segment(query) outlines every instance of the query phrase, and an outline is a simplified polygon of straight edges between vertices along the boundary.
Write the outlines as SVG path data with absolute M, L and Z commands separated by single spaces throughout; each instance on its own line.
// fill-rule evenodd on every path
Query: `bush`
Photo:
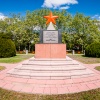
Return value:
M 99 42 L 95 42 L 87 46 L 85 52 L 85 56 L 90 57 L 100 57 L 100 43 Z
M 0 37 L 0 58 L 2 58 L 11 57 L 16 55 L 16 52 L 15 45 L 11 39 L 4 38 Z

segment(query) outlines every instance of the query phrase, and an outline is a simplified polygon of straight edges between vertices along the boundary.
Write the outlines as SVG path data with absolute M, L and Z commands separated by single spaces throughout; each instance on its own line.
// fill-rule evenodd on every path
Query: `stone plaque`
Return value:
M 58 43 L 58 31 L 43 31 L 43 43 Z

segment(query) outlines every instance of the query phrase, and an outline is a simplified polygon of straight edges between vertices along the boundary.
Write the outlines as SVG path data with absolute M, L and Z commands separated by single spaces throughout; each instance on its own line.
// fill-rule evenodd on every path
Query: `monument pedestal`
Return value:
M 66 44 L 35 44 L 35 58 L 66 58 Z

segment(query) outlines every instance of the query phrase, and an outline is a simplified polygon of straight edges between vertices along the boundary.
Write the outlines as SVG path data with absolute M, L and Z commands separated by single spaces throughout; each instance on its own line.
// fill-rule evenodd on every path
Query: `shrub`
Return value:
M 16 52 L 15 45 L 11 39 L 4 38 L 0 37 L 0 58 L 2 58 L 11 57 L 16 55 Z
M 85 52 L 85 56 L 90 57 L 100 57 L 100 43 L 99 42 L 95 42 L 87 46 Z

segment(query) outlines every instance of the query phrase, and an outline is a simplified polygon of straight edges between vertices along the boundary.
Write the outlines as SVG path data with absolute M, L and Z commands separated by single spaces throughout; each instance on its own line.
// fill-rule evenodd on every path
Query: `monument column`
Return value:
M 40 42 L 39 44 L 35 44 L 35 58 L 66 58 L 66 44 L 62 44 L 62 40 L 61 31 L 59 30 L 55 30 L 54 26 L 52 25 L 55 24 L 56 24 L 55 19 L 59 17 L 58 16 L 54 16 L 53 17 L 52 12 L 50 12 L 49 16 L 45 16 L 43 17 L 47 19 L 46 25 L 47 24 L 49 24 L 47 28 L 47 30 L 41 30 L 40 33 Z

